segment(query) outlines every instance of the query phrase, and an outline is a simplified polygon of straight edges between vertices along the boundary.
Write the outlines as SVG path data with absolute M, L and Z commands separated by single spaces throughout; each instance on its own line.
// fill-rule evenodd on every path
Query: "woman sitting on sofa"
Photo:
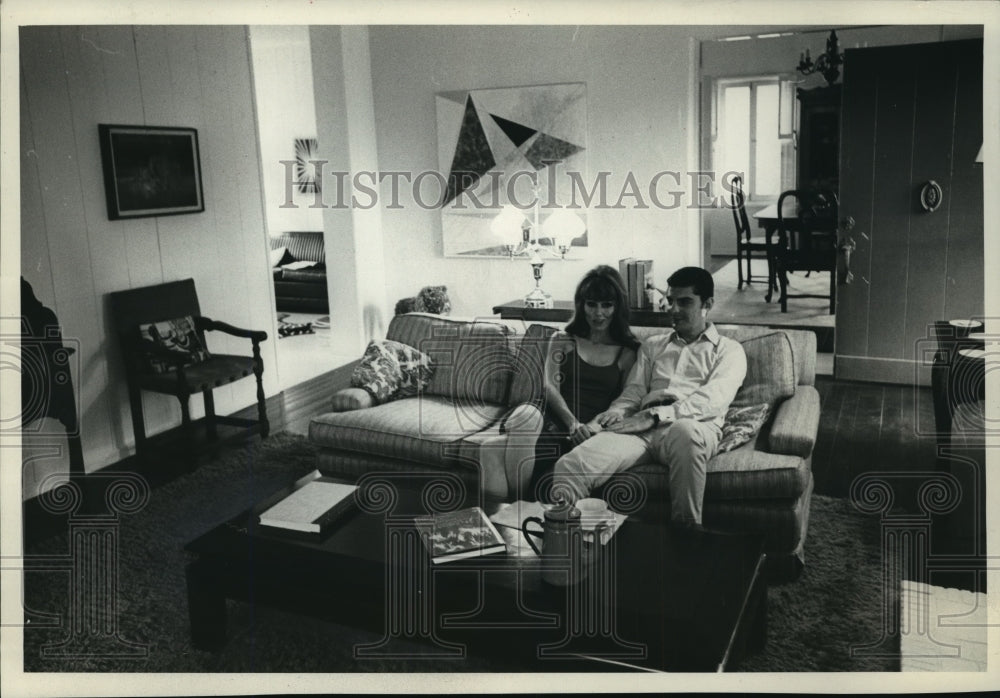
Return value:
M 559 457 L 602 429 L 593 419 L 619 396 L 634 363 L 639 343 L 629 327 L 629 311 L 623 282 L 619 272 L 606 264 L 588 271 L 575 291 L 575 313 L 563 332 L 558 332 L 550 338 L 545 359 L 544 409 L 537 404 L 523 404 L 514 409 L 502 427 L 507 436 L 505 449 L 486 449 L 484 458 L 502 459 L 509 497 L 535 500 L 537 486 L 545 484 L 545 478 Z M 497 473 L 497 467 L 484 469 Z

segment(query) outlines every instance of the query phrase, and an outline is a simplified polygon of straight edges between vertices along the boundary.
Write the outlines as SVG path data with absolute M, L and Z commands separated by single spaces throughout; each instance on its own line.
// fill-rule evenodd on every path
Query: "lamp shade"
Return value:
M 569 209 L 562 208 L 553 212 L 542 225 L 542 233 L 554 241 L 557 239 L 562 240 L 567 244 L 573 239 L 583 234 L 587 226 L 581 217 Z
M 493 234 L 498 236 L 507 244 L 511 244 L 518 245 L 522 240 L 522 225 L 525 220 L 525 215 L 521 210 L 508 203 L 501 211 L 490 223 L 490 229 Z

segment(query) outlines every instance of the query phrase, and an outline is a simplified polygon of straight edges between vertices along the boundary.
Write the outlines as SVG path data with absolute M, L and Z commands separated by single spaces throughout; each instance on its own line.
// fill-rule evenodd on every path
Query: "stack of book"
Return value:
M 343 514 L 354 509 L 354 496 L 357 486 L 348 484 L 324 476 L 316 469 L 258 506 L 260 524 L 267 527 L 312 534 L 323 534 Z
M 619 271 L 626 286 L 627 296 L 630 308 L 637 309 L 652 309 L 653 305 L 650 296 L 647 292 L 647 288 L 653 288 L 647 280 L 652 278 L 653 260 L 642 260 L 631 257 L 619 259 Z

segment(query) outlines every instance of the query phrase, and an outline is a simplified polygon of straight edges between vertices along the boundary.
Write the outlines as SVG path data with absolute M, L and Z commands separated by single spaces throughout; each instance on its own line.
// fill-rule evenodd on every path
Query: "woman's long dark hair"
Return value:
M 637 350 L 640 344 L 629 326 L 629 308 L 623 280 L 618 271 L 607 265 L 600 265 L 589 271 L 578 284 L 574 297 L 575 309 L 574 315 L 564 330 L 572 336 L 589 338 L 591 330 L 585 314 L 584 301 L 612 301 L 615 305 L 615 311 L 609 326 L 609 334 L 616 343 Z

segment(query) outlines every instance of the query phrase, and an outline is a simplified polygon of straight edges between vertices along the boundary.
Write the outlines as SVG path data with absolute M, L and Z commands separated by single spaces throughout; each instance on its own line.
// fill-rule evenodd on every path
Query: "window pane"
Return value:
M 749 177 L 750 145 L 749 139 L 750 127 L 750 86 L 737 86 L 723 88 L 723 104 L 721 130 L 719 137 L 721 149 L 716 180 L 720 181 L 726 172 L 740 172 L 745 174 L 745 179 Z
M 755 181 L 752 186 L 752 192 L 762 196 L 775 196 L 780 194 L 781 180 L 781 145 L 779 141 L 779 86 L 775 84 L 764 84 L 757 87 L 755 137 L 756 142 L 755 163 Z

